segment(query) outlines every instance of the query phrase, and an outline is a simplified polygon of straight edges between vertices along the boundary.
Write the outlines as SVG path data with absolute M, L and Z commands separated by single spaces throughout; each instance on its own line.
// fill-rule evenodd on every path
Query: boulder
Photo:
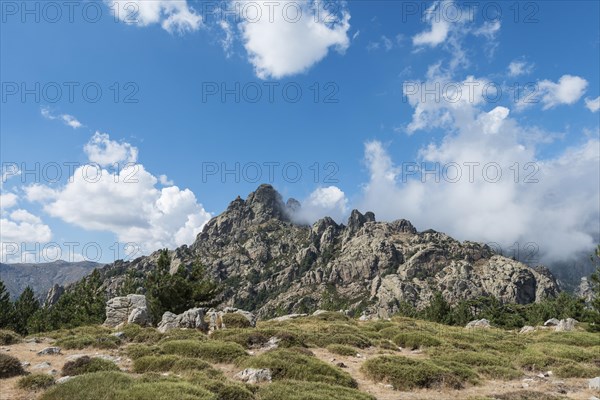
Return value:
M 37 353 L 39 355 L 56 355 L 61 354 L 61 348 L 59 347 L 47 347 Z
M 135 324 L 145 326 L 150 324 L 150 319 L 145 295 L 129 294 L 130 295 L 119 297 L 114 297 L 107 302 L 106 309 L 106 319 L 104 323 L 105 326 L 113 327 L 122 326 L 126 324 Z
M 548 320 L 544 323 L 544 326 L 557 326 L 560 322 L 559 320 L 555 318 L 552 318 Z
M 588 383 L 588 388 L 591 389 L 596 390 L 600 390 L 600 376 L 589 380 Z
M 555 327 L 555 331 L 558 332 L 567 332 L 572 331 L 575 329 L 575 325 L 579 322 L 578 321 L 572 318 L 568 318 L 566 319 L 560 320 L 558 324 Z
M 203 331 L 207 331 L 207 325 L 204 319 L 205 317 L 205 308 L 192 308 L 179 315 L 169 312 L 164 313 L 157 329 L 162 333 L 168 332 L 169 330 L 176 329 L 198 329 Z
M 56 384 L 62 384 L 67 382 L 74 378 L 75 377 L 69 376 L 65 376 L 56 380 Z
M 281 322 L 302 317 L 305 317 L 309 314 L 288 314 L 290 315 L 286 315 L 278 317 L 272 319 L 272 321 Z
M 466 326 L 466 328 L 471 329 L 484 329 L 491 328 L 491 326 L 490 322 L 486 319 L 479 319 L 481 320 L 476 320 L 469 322 Z
M 524 326 L 519 332 L 519 334 L 523 334 L 530 333 L 535 331 L 535 327 L 531 326 Z
M 257 369 L 249 368 L 240 372 L 234 376 L 234 378 L 243 382 L 250 384 L 256 384 L 264 382 L 271 382 L 272 378 L 271 369 Z

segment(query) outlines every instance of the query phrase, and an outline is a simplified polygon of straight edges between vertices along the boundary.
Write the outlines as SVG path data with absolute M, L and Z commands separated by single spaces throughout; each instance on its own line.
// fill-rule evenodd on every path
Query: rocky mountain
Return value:
M 286 204 L 279 193 L 269 185 L 262 185 L 245 199 L 239 197 L 230 203 L 226 211 L 209 221 L 191 246 L 183 246 L 169 252 L 173 272 L 181 265 L 187 266 L 199 259 L 212 277 L 223 284 L 224 290 L 219 300 L 223 307 L 228 306 L 254 311 L 261 317 L 323 309 L 343 309 L 385 317 L 393 314 L 404 301 L 419 308 L 426 306 L 435 292 L 440 291 L 449 302 L 491 294 L 503 302 L 526 303 L 535 302 L 557 294 L 559 289 L 551 273 L 543 267 L 531 268 L 524 264 L 496 254 L 487 246 L 470 241 L 460 242 L 443 233 L 432 230 L 418 231 L 409 221 L 377 222 L 374 213 L 353 210 L 346 224 L 339 224 L 327 216 L 310 226 L 294 222 L 300 204 L 291 198 Z M 127 271 L 135 270 L 139 277 L 155 267 L 160 252 L 128 262 L 119 261 L 102 269 L 109 297 L 115 296 Z
M 103 264 L 85 261 L 79 262 L 56 261 L 49 263 L 26 263 L 8 264 L 0 263 L 0 278 L 5 284 L 10 295 L 13 299 L 19 296 L 26 287 L 30 286 L 41 300 L 44 300 L 47 293 L 54 285 L 60 285 L 64 286 L 77 281 L 84 277 Z

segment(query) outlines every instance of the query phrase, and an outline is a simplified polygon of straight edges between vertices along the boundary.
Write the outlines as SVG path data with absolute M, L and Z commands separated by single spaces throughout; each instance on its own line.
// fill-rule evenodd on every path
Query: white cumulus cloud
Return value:
M 516 77 L 529 74 L 533 69 L 533 64 L 527 63 L 526 61 L 518 60 L 514 60 L 509 64 L 508 69 L 508 75 L 511 77 Z
M 189 32 L 198 30 L 202 25 L 203 20 L 201 15 L 188 5 L 186 0 L 105 0 L 105 2 L 112 11 L 114 16 L 125 23 L 142 27 L 154 24 L 160 24 L 162 28 L 170 33 L 176 33 L 183 34 Z
M 343 221 L 348 212 L 348 200 L 344 192 L 336 186 L 330 186 L 328 187 L 319 187 L 312 192 L 309 197 L 301 202 L 301 209 L 293 216 L 297 221 L 303 223 L 312 223 L 317 220 L 326 216 L 331 217 L 339 223 Z
M 128 143 L 121 143 L 111 140 L 108 134 L 104 133 L 96 132 L 90 140 L 84 147 L 84 151 L 88 157 L 89 161 L 93 163 L 96 163 L 101 166 L 110 166 L 116 164 L 125 164 L 134 163 L 137 161 L 138 153 L 138 149 L 130 144 Z
M 598 112 L 596 111 L 600 110 L 600 96 L 594 99 L 588 98 L 585 99 L 585 103 L 586 107 L 587 108 L 592 112 Z
M 567 75 L 563 75 L 558 82 L 553 82 L 549 80 L 540 81 L 538 85 L 543 105 L 543 109 L 549 109 L 562 104 L 574 104 L 582 97 L 586 90 L 588 83 L 585 79 L 577 76 Z
M 235 2 L 241 11 L 242 22 L 238 24 L 245 49 L 258 77 L 262 79 L 273 78 L 280 78 L 304 72 L 327 56 L 331 47 L 342 54 L 349 47 L 350 41 L 348 36 L 350 15 L 344 8 L 339 15 L 335 15 L 330 11 L 325 9 L 323 3 L 318 1 L 295 2 L 291 1 L 274 2 L 262 1 L 251 2 L 259 11 L 251 11 L 246 2 Z

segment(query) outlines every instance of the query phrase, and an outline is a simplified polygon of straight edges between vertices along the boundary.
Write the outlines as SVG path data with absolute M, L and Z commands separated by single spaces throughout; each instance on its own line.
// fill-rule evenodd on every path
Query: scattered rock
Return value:
M 56 380 L 57 385 L 58 384 L 63 384 L 74 378 L 71 376 L 65 376 Z
M 555 318 L 552 318 L 548 320 L 544 323 L 544 326 L 557 326 L 560 322 L 559 320 Z
M 106 315 L 107 317 L 104 323 L 105 326 L 113 327 L 122 326 L 128 323 L 132 323 L 145 326 L 150 324 L 150 320 L 145 295 L 130 294 L 129 295 L 120 297 L 114 297 L 107 302 L 106 309 Z
M 26 362 L 21 362 L 21 366 L 24 368 L 28 367 L 32 364 L 29 362 L 28 362 L 24 361 Z
M 266 351 L 273 350 L 279 347 L 279 342 L 281 342 L 281 339 L 279 338 L 274 336 L 269 339 L 267 343 L 263 346 L 263 350 Z
M 486 319 L 479 319 L 481 320 L 476 320 L 469 322 L 466 326 L 466 328 L 471 329 L 486 329 L 491 328 L 491 326 L 490 322 Z
M 250 368 L 242 371 L 235 375 L 234 378 L 243 382 L 251 384 L 255 384 L 265 382 L 271 382 L 272 378 L 271 369 L 254 369 Z
M 124 332 L 120 331 L 118 332 L 116 332 L 112 334 L 114 336 L 120 339 L 124 339 L 126 335 L 125 334 Z
M 339 362 L 335 364 L 337 365 L 336 366 L 340 368 L 347 368 L 347 367 L 343 362 Z
M 535 331 L 535 327 L 531 326 L 524 326 L 519 332 L 519 334 L 525 334 L 530 333 Z
M 280 322 L 298 318 L 308 316 L 308 314 L 300 314 L 296 313 L 298 314 L 291 314 L 278 317 L 277 317 L 271 320 L 273 321 Z
M 37 353 L 39 355 L 54 355 L 61 354 L 61 348 L 59 347 L 47 347 Z
M 51 367 L 51 364 L 48 362 L 42 362 L 32 367 L 32 369 L 37 369 L 35 370 L 43 369 L 47 369 Z
M 588 383 L 589 390 L 590 389 L 600 390 L 600 376 L 589 380 Z
M 313 316 L 318 316 L 326 313 L 329 311 L 318 309 L 320 310 L 316 310 L 312 315 Z

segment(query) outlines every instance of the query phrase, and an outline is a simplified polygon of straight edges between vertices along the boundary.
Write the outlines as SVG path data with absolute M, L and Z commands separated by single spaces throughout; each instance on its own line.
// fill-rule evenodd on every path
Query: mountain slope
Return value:
M 321 219 L 311 226 L 294 223 L 294 215 L 299 205 L 293 198 L 285 205 L 279 193 L 269 185 L 262 185 L 245 200 L 239 197 L 232 202 L 225 212 L 209 221 L 192 245 L 170 251 L 172 271 L 200 260 L 214 279 L 222 283 L 225 289 L 220 298 L 221 304 L 254 311 L 263 317 L 286 313 L 310 311 L 319 308 L 343 308 L 383 316 L 393 314 L 404 301 L 420 308 L 427 304 L 436 290 L 451 302 L 490 294 L 502 301 L 524 304 L 541 300 L 558 294 L 558 285 L 546 268 L 533 269 L 519 262 L 497 255 L 487 246 L 472 242 L 459 242 L 445 234 L 431 230 L 418 232 L 409 221 L 377 222 L 373 213 L 353 211 L 346 225 L 338 224 L 330 218 Z M 103 269 L 109 296 L 115 296 L 128 270 L 135 269 L 140 277 L 155 267 L 159 252 L 129 262 L 119 261 Z
M 86 261 L 78 262 L 56 261 L 49 263 L 26 263 L 6 264 L 0 263 L 0 279 L 4 282 L 11 297 L 16 298 L 28 285 L 32 288 L 38 297 L 43 300 L 48 292 L 55 284 L 64 286 L 77 281 L 84 277 L 103 264 Z

